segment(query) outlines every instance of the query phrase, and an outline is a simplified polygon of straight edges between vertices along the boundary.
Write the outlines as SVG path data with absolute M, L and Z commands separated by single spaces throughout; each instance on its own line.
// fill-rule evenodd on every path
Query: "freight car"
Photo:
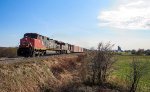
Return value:
M 73 45 L 66 43 L 64 43 L 64 42 L 51 39 L 48 37 L 40 35 L 36 33 L 25 33 L 23 38 L 21 40 L 20 38 L 20 43 L 19 47 L 17 51 L 18 56 L 28 57 L 32 57 L 36 56 L 45 55 L 47 51 L 55 51 L 57 55 L 58 54 L 63 54 L 79 52 L 83 52 L 83 48 L 82 48 L 78 46 Z

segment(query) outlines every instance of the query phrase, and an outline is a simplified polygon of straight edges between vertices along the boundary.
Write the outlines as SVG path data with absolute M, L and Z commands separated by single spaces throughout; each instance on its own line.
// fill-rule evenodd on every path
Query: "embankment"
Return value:
M 63 91 L 65 86 L 76 81 L 78 81 L 78 77 L 75 76 L 78 76 L 78 70 L 81 66 L 81 62 L 85 55 L 86 54 L 73 54 L 71 55 L 66 55 L 50 57 L 43 59 L 37 59 L 37 58 L 24 62 L 19 62 L 7 64 L 0 64 L 0 92 L 59 92 Z

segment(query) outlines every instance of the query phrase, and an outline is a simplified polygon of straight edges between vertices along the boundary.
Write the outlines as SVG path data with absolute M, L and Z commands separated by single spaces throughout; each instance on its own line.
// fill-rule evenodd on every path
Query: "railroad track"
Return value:
M 20 62 L 24 62 L 37 59 L 40 60 L 41 60 L 51 57 L 55 57 L 67 55 L 78 54 L 80 53 L 71 53 L 69 54 L 59 54 L 61 55 L 56 54 L 52 54 L 44 56 L 36 57 L 31 57 L 25 58 L 27 57 L 22 57 L 8 58 L 0 58 L 0 64 L 6 64 Z

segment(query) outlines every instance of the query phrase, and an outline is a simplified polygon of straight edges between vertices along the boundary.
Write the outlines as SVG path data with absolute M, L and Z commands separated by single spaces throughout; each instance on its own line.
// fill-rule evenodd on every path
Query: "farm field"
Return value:
M 117 56 L 116 56 L 118 60 L 117 61 L 113 66 L 114 67 L 114 71 L 110 74 L 109 81 L 110 82 L 115 85 L 121 86 L 125 88 L 127 88 L 128 83 L 128 79 L 129 81 L 131 76 L 129 75 L 130 73 L 131 68 L 130 66 L 132 65 L 130 65 L 133 59 L 133 57 L 138 59 L 142 64 L 146 64 L 146 66 L 149 66 L 150 60 L 150 56 L 123 56 L 119 55 Z M 138 91 L 139 92 L 149 92 L 150 90 L 150 67 L 146 67 L 148 68 L 144 70 L 146 71 L 144 75 L 143 73 L 143 77 L 140 79 L 139 83 L 137 92 Z

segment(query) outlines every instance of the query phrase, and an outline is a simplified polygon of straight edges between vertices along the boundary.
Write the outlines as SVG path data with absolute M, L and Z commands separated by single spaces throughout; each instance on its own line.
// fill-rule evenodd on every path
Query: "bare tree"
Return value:
M 129 85 L 130 83 L 129 88 L 129 92 L 136 92 L 139 82 L 142 77 L 148 73 L 148 71 L 149 63 L 147 62 L 140 61 L 139 59 L 134 57 L 132 62 L 131 65 L 130 71 L 130 75 L 128 76 L 130 80 L 129 83 L 130 81 Z
M 108 69 L 109 71 L 112 65 L 115 61 L 116 60 L 112 57 L 114 57 L 114 52 L 113 54 L 112 47 L 115 45 L 110 44 L 110 42 L 105 44 L 101 42 L 98 44 L 98 48 L 97 51 L 94 52 L 96 53 L 92 60 L 92 69 L 93 73 L 92 78 L 94 84 L 96 79 L 100 85 L 104 83 L 105 81 L 106 83 L 106 78 L 109 74 Z

